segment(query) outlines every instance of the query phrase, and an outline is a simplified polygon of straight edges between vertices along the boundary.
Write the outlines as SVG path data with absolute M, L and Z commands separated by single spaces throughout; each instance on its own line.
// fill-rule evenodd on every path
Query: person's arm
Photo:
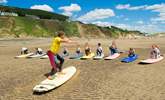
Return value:
M 67 38 L 63 38 L 65 39 L 61 39 L 61 42 L 66 43 L 78 43 Z
M 61 39 L 60 42 L 66 43 L 70 41 L 68 38 L 63 38 L 65 39 Z

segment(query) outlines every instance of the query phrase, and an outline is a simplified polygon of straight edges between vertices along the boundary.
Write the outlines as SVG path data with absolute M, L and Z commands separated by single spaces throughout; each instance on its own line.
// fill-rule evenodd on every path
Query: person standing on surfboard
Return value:
M 103 54 L 103 50 L 101 46 L 101 43 L 98 43 L 98 46 L 96 52 L 97 56 L 102 56 Z
M 114 53 L 118 53 L 118 51 L 115 41 L 113 41 L 111 47 L 110 45 L 109 49 L 111 53 L 111 55 L 116 54 Z
M 156 59 L 160 57 L 161 55 L 160 56 L 160 51 L 158 46 L 154 44 L 153 46 L 152 44 L 151 53 L 150 51 L 151 58 Z
M 50 76 L 54 74 L 58 71 L 61 72 L 62 70 L 62 66 L 64 62 L 64 58 L 63 58 L 58 54 L 60 49 L 61 43 L 69 43 L 74 42 L 69 39 L 65 37 L 65 33 L 61 31 L 59 33 L 58 31 L 58 36 L 54 38 L 50 47 L 50 50 L 48 50 L 47 54 L 49 58 L 51 66 L 52 66 L 51 73 L 51 75 Z

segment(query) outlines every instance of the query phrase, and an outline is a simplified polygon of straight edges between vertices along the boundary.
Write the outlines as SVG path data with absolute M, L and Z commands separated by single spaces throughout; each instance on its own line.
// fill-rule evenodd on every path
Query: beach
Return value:
M 64 68 L 70 66 L 75 66 L 78 72 L 67 82 L 61 86 L 47 93 L 38 95 L 34 94 L 32 90 L 34 86 L 38 84 L 46 78 L 44 74 L 49 72 L 51 68 L 50 64 L 48 59 L 41 59 L 37 58 L 31 59 L 14 59 L 15 56 L 19 55 L 21 47 L 28 47 L 30 51 L 34 51 L 36 47 L 44 48 L 44 51 L 48 50 L 51 42 L 51 38 L 29 39 L 1 39 L 0 42 L 0 100 L 165 100 L 165 80 L 164 76 L 165 70 L 165 60 L 154 64 L 146 65 L 140 65 L 138 64 L 140 60 L 147 59 L 149 56 L 150 49 L 152 44 L 156 44 L 160 46 L 162 54 L 165 54 L 165 38 L 161 37 L 154 37 L 156 38 L 126 39 L 116 39 L 116 42 L 119 49 L 124 50 L 129 50 L 130 47 L 135 48 L 136 52 L 140 57 L 135 62 L 129 63 L 124 63 L 120 62 L 121 58 L 126 57 L 128 54 L 122 54 L 118 59 L 108 61 L 102 60 L 66 60 L 63 66 Z M 73 40 L 78 41 L 83 51 L 84 43 L 88 41 L 92 48 L 92 50 L 94 53 L 98 42 L 101 42 L 106 56 L 109 54 L 108 46 L 110 45 L 113 39 L 87 39 L 73 38 Z M 70 45 L 64 44 L 69 49 L 70 53 L 74 53 L 77 45 L 71 44 Z

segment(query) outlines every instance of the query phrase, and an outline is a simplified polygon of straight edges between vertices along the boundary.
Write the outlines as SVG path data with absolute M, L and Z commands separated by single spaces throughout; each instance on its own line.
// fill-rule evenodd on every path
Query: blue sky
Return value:
M 96 0 L 45 0 L 0 0 L 0 4 L 3 5 L 19 7 L 23 8 L 38 9 L 44 10 L 57 13 L 62 14 L 69 16 L 73 20 L 77 20 L 81 21 L 85 23 L 91 23 L 96 24 L 102 26 L 109 26 L 114 25 L 125 29 L 134 30 L 139 30 L 143 32 L 153 33 L 158 32 L 165 32 L 165 1 L 163 0 Z

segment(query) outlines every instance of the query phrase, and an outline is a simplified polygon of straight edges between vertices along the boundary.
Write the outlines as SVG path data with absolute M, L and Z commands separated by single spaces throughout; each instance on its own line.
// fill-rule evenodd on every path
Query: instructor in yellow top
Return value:
M 52 75 L 58 71 L 61 72 L 63 63 L 64 63 L 64 58 L 63 58 L 58 54 L 60 49 L 61 43 L 70 43 L 74 42 L 69 39 L 65 37 L 65 33 L 61 31 L 59 33 L 58 31 L 58 36 L 54 38 L 51 45 L 50 50 L 48 50 L 47 54 L 49 58 L 51 66 L 52 66 L 51 75 Z

